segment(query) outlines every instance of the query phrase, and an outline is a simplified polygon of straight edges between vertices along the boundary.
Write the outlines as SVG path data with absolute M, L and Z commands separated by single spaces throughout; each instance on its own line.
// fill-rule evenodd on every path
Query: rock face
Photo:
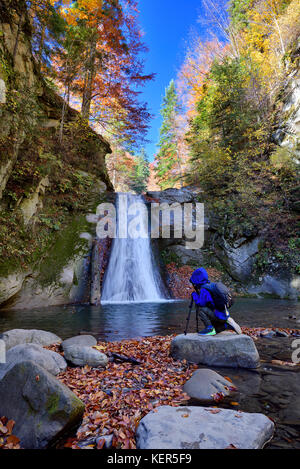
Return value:
M 46 189 L 50 184 L 48 177 L 42 178 L 33 194 L 22 201 L 20 208 L 22 212 L 25 225 L 28 225 L 33 216 L 37 213 L 37 211 L 43 207 L 42 197 L 45 193 Z
M 202 250 L 196 250 L 186 249 L 186 247 L 181 245 L 174 245 L 166 249 L 166 253 L 169 255 L 175 254 L 175 256 L 179 258 L 182 264 L 197 265 L 197 266 L 202 265 L 205 258 L 205 256 Z
M 220 227 L 224 221 L 222 214 L 207 208 L 207 203 L 205 207 L 204 228 L 205 232 L 203 249 L 185 249 L 186 241 L 184 233 L 177 233 L 174 229 L 174 217 L 170 217 L 170 210 L 171 204 L 176 209 L 182 210 L 185 203 L 205 202 L 205 196 L 199 188 L 193 187 L 187 187 L 182 189 L 169 189 L 162 191 L 148 192 L 149 203 L 153 201 L 161 205 L 161 214 L 160 225 L 161 233 L 171 227 L 171 236 L 166 238 L 160 236 L 154 243 L 163 254 L 172 260 L 172 256 L 177 258 L 179 264 L 195 266 L 210 266 L 227 273 L 238 285 L 244 293 L 258 296 L 263 295 L 279 298 L 286 298 L 297 299 L 300 295 L 300 276 L 283 267 L 277 260 L 271 259 L 261 278 L 255 278 L 255 268 L 260 253 L 264 245 L 264 239 L 262 234 L 254 228 L 244 229 L 238 237 L 232 232 L 226 232 L 226 235 L 221 234 Z M 300 192 L 299 187 L 294 188 L 291 201 L 295 210 L 299 210 L 300 205 L 299 196 Z M 196 221 L 194 209 L 193 214 L 193 225 Z M 283 274 L 283 270 L 288 271 Z
M 39 345 L 35 344 L 21 344 L 9 349 L 6 355 L 6 364 L 0 364 L 0 379 L 2 379 L 4 375 L 18 363 L 26 361 L 31 361 L 41 366 L 45 369 L 50 373 L 55 376 L 67 368 L 67 364 L 64 358 L 59 354 L 55 352 L 51 351 L 45 349 Z
M 161 191 L 153 191 L 147 192 L 147 196 L 152 198 L 155 199 L 159 199 L 160 203 L 170 203 L 168 204 L 177 203 L 181 204 L 184 203 L 188 203 L 193 202 L 195 195 L 194 193 L 187 188 L 178 189 L 172 188 Z
M 3 333 L 0 337 L 5 342 L 7 351 L 16 345 L 29 343 L 33 344 L 37 344 L 41 346 L 47 346 L 60 343 L 63 341 L 58 336 L 50 332 L 39 330 L 14 329 Z
M 0 277 L 0 304 L 5 302 L 10 298 L 14 296 L 22 287 L 24 281 L 26 277 L 26 273 L 22 272 L 17 272 L 5 277 Z
M 77 345 L 78 346 L 89 346 L 91 347 L 97 345 L 97 341 L 93 336 L 89 335 L 79 335 L 81 336 L 77 336 L 64 340 L 61 345 L 63 350 L 65 351 L 69 346 Z
M 197 334 L 187 334 L 186 336 L 182 334 L 173 339 L 171 345 L 171 354 L 174 359 L 180 360 L 185 359 L 190 362 L 200 364 L 219 367 L 242 368 L 254 369 L 259 367 L 259 355 L 252 339 L 248 336 L 231 334 L 225 335 L 219 334 L 215 336 L 200 336 Z
M 231 382 L 212 370 L 206 369 L 201 369 L 194 372 L 190 380 L 186 382 L 182 390 L 189 395 L 193 399 L 203 402 L 208 403 L 212 403 L 217 400 L 221 400 L 225 398 L 230 396 L 236 389 L 235 385 Z
M 224 239 L 220 240 L 216 249 L 216 254 L 221 262 L 225 265 L 230 274 L 235 280 L 244 282 L 248 280 L 251 276 L 254 264 L 254 257 L 259 251 L 259 245 L 261 241 L 259 237 L 257 237 L 252 240 L 248 240 L 246 237 L 235 241 L 233 245 L 231 245 Z
M 197 407 L 177 407 L 163 406 L 158 408 L 157 412 L 151 412 L 145 417 L 141 421 L 137 430 L 137 448 L 143 449 L 225 449 L 232 445 L 239 449 L 261 449 L 272 436 L 274 428 L 273 422 L 262 414 L 238 413 L 232 410 L 222 409 L 205 408 Z
M 74 365 L 79 366 L 83 366 L 87 365 L 93 367 L 104 367 L 108 364 L 108 359 L 106 355 L 97 350 L 93 348 L 88 346 L 75 345 L 71 345 L 66 347 L 64 353 L 65 359 L 70 362 Z
M 20 256 L 12 250 L 6 259 L 0 258 L 0 307 L 7 309 L 41 308 L 50 305 L 61 305 L 76 302 L 80 293 L 82 275 L 87 266 L 90 250 L 89 242 L 80 240 L 80 232 L 87 231 L 95 237 L 95 227 L 84 220 L 87 213 L 96 211 L 96 207 L 102 202 L 107 202 L 107 191 L 113 191 L 113 187 L 109 179 L 105 164 L 106 154 L 111 153 L 109 143 L 100 135 L 90 129 L 86 136 L 86 145 L 82 145 L 80 159 L 69 168 L 72 175 L 72 188 L 80 190 L 81 184 L 90 188 L 82 191 L 81 207 L 74 213 L 68 202 L 60 200 L 58 186 L 68 180 L 67 171 L 59 174 L 51 169 L 54 165 L 46 163 L 47 158 L 57 162 L 57 167 L 64 167 L 60 151 L 56 144 L 57 129 L 60 124 L 63 98 L 58 95 L 39 71 L 32 52 L 33 32 L 30 8 L 25 0 L 1 0 L 0 17 L 0 135 L 1 146 L 0 167 L 0 199 L 3 212 L 3 230 L 8 233 L 7 245 L 17 244 Z M 12 208 L 18 219 L 18 223 L 24 224 L 29 236 L 35 237 L 35 227 L 41 222 L 52 229 L 42 228 L 43 235 L 36 238 L 37 248 L 32 255 L 27 256 L 25 269 L 21 262 L 22 252 L 27 251 L 30 241 L 15 234 L 22 230 L 11 230 L 4 220 L 9 220 L 9 213 Z M 14 189 L 18 195 L 14 208 L 9 204 L 10 195 L 7 186 L 18 166 L 27 168 L 26 190 L 21 177 L 14 185 Z M 65 123 L 81 122 L 79 113 L 67 105 L 65 115 Z M 57 213 L 63 213 L 64 222 L 58 231 Z M 9 104 L 12 96 L 19 112 L 14 112 Z M 37 146 L 41 156 L 40 162 L 36 163 L 35 156 Z M 79 144 L 73 143 L 76 150 L 82 144 L 79 136 Z M 48 167 L 46 176 L 42 169 L 45 163 Z M 42 256 L 35 257 L 37 252 L 43 252 Z M 82 171 L 82 166 L 86 166 L 88 172 Z M 79 133 L 85 128 L 85 123 Z M 83 163 L 84 158 L 88 164 Z
M 261 282 L 257 285 L 251 285 L 248 289 L 249 293 L 254 294 L 261 295 L 265 295 L 281 299 L 286 298 L 297 299 L 300 295 L 300 275 L 290 275 L 289 273 L 285 273 L 285 275 L 281 273 L 280 275 L 266 275 L 262 278 Z
M 29 449 L 43 449 L 51 445 L 61 436 L 67 431 L 78 425 L 81 421 L 84 410 L 84 404 L 65 386 L 43 368 L 29 361 L 16 364 L 5 376 L 0 382 L 0 413 L 15 421 L 14 434 L 20 439 L 22 448 Z

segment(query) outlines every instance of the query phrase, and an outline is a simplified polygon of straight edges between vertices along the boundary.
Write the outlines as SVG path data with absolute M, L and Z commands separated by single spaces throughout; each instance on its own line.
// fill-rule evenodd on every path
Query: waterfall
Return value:
M 150 238 L 148 234 L 148 221 L 147 208 L 141 196 L 130 194 L 118 194 L 116 210 L 117 216 L 117 235 L 113 242 L 108 268 L 105 275 L 101 303 L 147 302 L 154 302 L 165 301 L 162 285 L 162 279 L 154 261 L 151 246 Z M 138 225 L 138 229 L 140 237 L 134 239 L 126 235 L 132 225 L 132 222 L 134 213 L 129 208 L 138 203 L 140 208 L 139 212 L 143 212 L 143 216 L 139 216 L 140 223 Z

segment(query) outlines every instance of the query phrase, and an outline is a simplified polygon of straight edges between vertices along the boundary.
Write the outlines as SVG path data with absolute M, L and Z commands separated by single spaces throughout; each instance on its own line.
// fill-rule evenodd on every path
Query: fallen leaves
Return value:
M 217 408 L 213 408 L 215 409 L 206 409 L 204 410 L 212 414 L 216 414 L 220 413 L 221 410 Z
M 198 366 L 173 360 L 169 353 L 170 343 L 174 336 L 167 337 L 155 337 L 107 343 L 98 343 L 96 347 L 102 350 L 109 356 L 117 356 L 130 357 L 140 365 L 126 361 L 117 363 L 110 361 L 105 369 L 85 367 L 81 368 L 69 368 L 57 377 L 72 390 L 85 404 L 86 408 L 82 424 L 77 433 L 76 437 L 67 441 L 64 446 L 68 448 L 78 449 L 78 443 L 92 437 L 96 437 L 98 442 L 94 447 L 100 449 L 104 447 L 102 436 L 113 435 L 112 447 L 119 449 L 136 449 L 135 434 L 140 421 L 146 414 L 162 405 L 167 405 L 177 407 L 187 402 L 190 398 L 182 390 L 183 386 Z
M 0 449 L 20 449 L 20 440 L 14 435 L 12 433 L 15 423 L 13 420 L 9 420 L 5 417 L 1 417 L 0 420 Z
M 218 403 L 219 402 L 220 402 L 226 397 L 224 393 L 222 392 L 218 392 L 214 394 L 213 393 L 212 397 L 214 401 Z
M 263 327 L 258 327 L 254 328 L 246 327 L 242 327 L 242 333 L 249 336 L 253 338 L 251 339 L 257 340 L 260 336 L 261 338 L 261 333 L 267 328 Z M 299 334 L 299 330 L 297 329 L 283 328 L 273 327 L 269 327 L 268 330 L 273 331 L 285 332 L 286 333 L 291 337 L 296 336 Z
M 291 366 L 291 367 L 299 365 L 297 364 L 299 363 L 288 362 L 280 360 L 272 360 L 271 363 L 276 365 Z
M 178 267 L 175 262 L 172 262 L 168 264 L 167 263 L 166 267 L 168 274 L 168 286 L 172 292 L 174 298 L 183 299 L 190 299 L 191 294 L 194 290 L 189 280 L 195 268 L 188 265 Z M 222 273 L 214 268 L 209 268 L 207 269 L 209 277 L 212 281 L 218 281 L 222 278 Z

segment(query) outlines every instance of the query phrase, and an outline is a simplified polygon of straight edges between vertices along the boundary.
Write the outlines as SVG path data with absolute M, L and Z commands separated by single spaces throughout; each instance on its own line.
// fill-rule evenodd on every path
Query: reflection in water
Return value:
M 83 331 L 91 333 L 101 340 L 113 341 L 144 336 L 163 335 L 183 332 L 188 310 L 188 301 L 172 301 L 164 303 L 144 303 L 108 304 L 97 306 L 82 305 L 78 306 L 50 307 L 44 309 L 0 312 L 0 332 L 14 328 L 37 329 L 47 330 L 57 334 L 63 338 L 68 338 Z M 289 315 L 300 319 L 300 304 L 292 301 L 278 300 L 237 299 L 232 309 L 232 315 L 242 326 L 255 327 L 265 327 L 272 326 L 277 327 L 300 328 L 295 319 L 289 319 Z M 195 332 L 195 314 L 190 323 L 190 331 Z

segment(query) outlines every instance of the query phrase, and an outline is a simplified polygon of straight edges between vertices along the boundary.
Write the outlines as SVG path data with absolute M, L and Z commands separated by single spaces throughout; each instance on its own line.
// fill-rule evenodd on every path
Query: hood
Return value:
M 208 279 L 208 275 L 207 271 L 203 268 L 199 268 L 193 273 L 190 279 L 190 282 L 196 285 L 204 285 L 208 283 L 210 283 Z

